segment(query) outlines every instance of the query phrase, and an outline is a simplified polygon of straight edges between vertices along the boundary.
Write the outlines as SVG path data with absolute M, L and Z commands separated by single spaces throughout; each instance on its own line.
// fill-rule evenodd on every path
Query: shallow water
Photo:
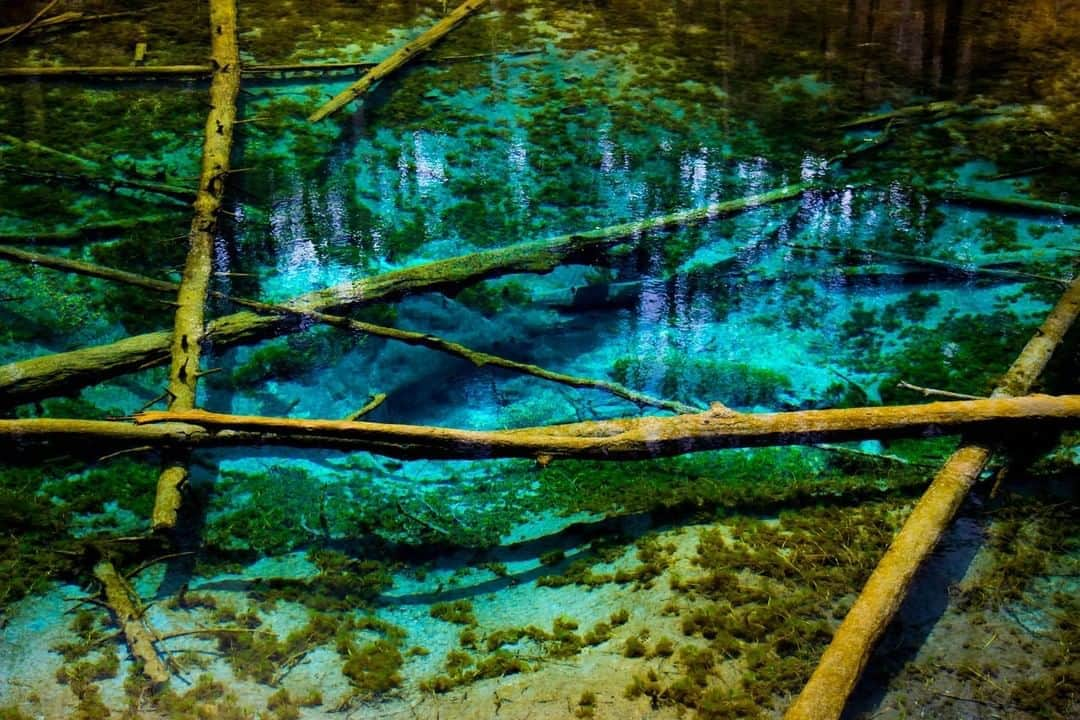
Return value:
M 313 126 L 305 116 L 356 79 L 354 72 L 245 74 L 230 174 L 214 250 L 214 291 L 276 303 L 338 287 L 326 308 L 579 378 L 614 382 L 662 400 L 756 412 L 922 402 L 897 381 L 980 396 L 989 392 L 1075 274 L 1076 232 L 1080 10 L 1075 3 L 934 2 L 549 2 L 490 3 L 425 56 L 334 117 Z M 0 439 L 4 537 L 0 542 L 0 707 L 31 716 L 138 717 L 399 717 L 776 717 L 791 702 L 874 563 L 956 438 L 698 453 L 659 461 L 404 460 L 339 450 L 254 447 L 196 451 L 178 533 L 151 540 L 149 522 L 161 457 L 145 450 L 108 457 L 87 444 L 32 449 Z M 982 483 L 886 640 L 850 710 L 851 716 L 1067 717 L 1076 711 L 1075 604 L 1076 434 L 1048 437 L 1031 431 L 1003 483 Z M 195 187 L 209 84 L 199 79 L 0 78 L 0 234 L 15 247 L 180 282 L 191 214 L 187 199 L 120 186 L 116 177 Z M 337 420 L 386 395 L 365 420 L 470 429 L 506 429 L 670 413 L 598 390 L 570 386 L 400 342 L 306 322 L 235 347 L 206 343 L 197 404 L 220 413 Z M 165 405 L 166 358 L 17 398 L 9 388 L 31 359 L 172 328 L 172 296 L 0 258 L 0 404 L 6 417 L 106 418 Z M 438 20 L 445 3 L 239 3 L 239 41 L 244 64 L 378 61 Z M 478 282 L 430 285 L 384 303 L 339 296 L 346 283 L 432 262 L 640 221 L 798 184 L 793 197 L 668 230 L 633 233 L 625 242 L 543 273 L 506 273 Z M 0 46 L 0 67 L 129 65 L 136 42 L 148 43 L 147 66 L 206 62 L 206 5 L 167 1 L 131 15 L 25 33 Z M 148 688 L 102 609 L 72 613 L 73 599 L 97 592 L 91 570 L 102 556 L 124 570 L 175 552 L 136 577 L 148 624 L 161 638 L 174 677 L 166 690 Z M 1072 393 L 1077 378 L 1072 338 L 1036 389 Z M 0 7 L 0 26 L 26 22 L 45 2 Z M 221 298 L 208 302 L 208 318 L 238 311 Z M 117 4 L 85 2 L 87 12 L 115 12 Z

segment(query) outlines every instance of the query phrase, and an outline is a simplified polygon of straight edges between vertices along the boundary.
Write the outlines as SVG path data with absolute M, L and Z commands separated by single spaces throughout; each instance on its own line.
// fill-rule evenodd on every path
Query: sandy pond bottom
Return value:
M 142 572 L 133 584 L 143 598 L 162 597 L 147 610 L 146 621 L 162 636 L 210 627 L 248 628 L 251 633 L 182 635 L 159 643 L 178 672 L 165 699 L 152 705 L 122 643 L 97 621 L 81 621 L 73 609 L 85 592 L 68 584 L 24 600 L 8 614 L 0 639 L 0 705 L 29 717 L 250 718 L 579 718 L 778 717 L 854 596 L 835 588 L 863 576 L 876 560 L 877 551 L 912 504 L 900 498 L 781 515 L 659 526 L 644 516 L 622 518 L 599 535 L 588 518 L 546 519 L 516 531 L 518 543 L 482 554 L 462 552 L 403 566 L 368 609 L 328 613 L 316 609 L 320 586 L 333 603 L 330 577 L 301 552 L 265 559 L 234 573 L 191 579 L 181 593 L 172 587 L 165 562 Z M 1075 619 L 1075 552 L 1048 556 L 1051 549 L 1075 548 L 1075 533 L 1060 528 L 1060 498 L 1015 498 L 1019 511 L 970 502 L 924 572 L 873 661 L 849 717 L 1027 718 L 1066 717 L 1076 706 L 1075 689 L 1052 686 L 1076 675 L 1066 614 Z M 313 617 L 327 620 L 329 635 L 268 659 L 243 655 L 245 647 L 219 638 L 287 636 L 311 631 Z M 267 577 L 286 589 L 290 578 L 306 581 L 304 603 L 267 600 Z M 78 662 L 65 662 L 60 650 L 88 640 L 90 649 Z M 81 672 L 95 677 L 92 703 L 78 679 Z M 364 657 L 347 679 L 348 661 L 353 654 Z M 1038 688 L 1055 698 L 1039 708 Z M 849 554 L 838 559 L 832 539 Z M 66 611 L 71 623 L 55 622 Z

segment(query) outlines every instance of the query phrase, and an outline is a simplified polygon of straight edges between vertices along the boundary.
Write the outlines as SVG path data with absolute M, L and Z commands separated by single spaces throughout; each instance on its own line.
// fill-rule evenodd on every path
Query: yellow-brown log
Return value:
M 486 0 L 466 0 L 438 23 L 415 39 L 411 41 L 369 71 L 365 75 L 318 109 L 307 119 L 311 122 L 317 122 L 339 110 L 363 95 L 375 84 L 399 69 L 419 55 L 427 51 L 474 12 L 485 4 Z
M 113 564 L 105 559 L 94 565 L 94 575 L 103 587 L 106 604 L 114 616 L 132 655 L 143 663 L 143 671 L 150 680 L 159 684 L 167 681 L 170 675 L 154 646 L 154 637 L 142 622 L 142 611 L 136 605 L 134 592 L 129 583 L 116 570 Z
M 1032 396 L 912 405 L 752 414 L 736 413 L 720 406 L 702 413 L 665 417 L 640 417 L 496 431 L 482 431 L 358 421 L 304 419 L 227 415 L 198 410 L 179 412 L 160 411 L 141 413 L 131 422 L 48 419 L 0 420 L 0 437 L 13 439 L 17 451 L 44 443 L 66 449 L 81 447 L 172 447 L 183 448 L 267 445 L 367 451 L 404 459 L 474 459 L 501 458 L 631 460 L 670 456 L 724 448 L 798 445 L 879 438 L 928 437 L 965 432 L 985 432 L 989 438 L 1000 438 L 1040 423 L 1060 427 L 1080 426 L 1080 396 Z
M 194 205 L 194 213 L 188 237 L 189 249 L 177 297 L 177 308 L 170 349 L 169 409 L 180 411 L 195 408 L 201 351 L 205 334 L 205 305 L 209 289 L 214 241 L 226 182 L 230 169 L 230 158 L 240 76 L 235 0 L 211 0 L 209 7 L 212 57 L 214 72 L 210 88 L 210 110 L 205 127 L 199 186 Z M 152 518 L 152 526 L 156 531 L 175 527 L 181 500 L 181 488 L 187 477 L 187 457 L 181 456 L 168 459 L 159 478 Z
M 958 508 L 991 457 L 995 445 L 985 440 L 968 437 L 939 471 L 877 566 L 823 654 L 811 678 L 785 716 L 785 720 L 832 720 L 839 718 L 877 643 L 903 601 L 916 573 L 951 523 Z M 1042 325 L 1006 373 L 992 395 L 991 402 L 1010 402 L 1009 397 L 1027 393 L 1080 313 L 1080 277 L 1067 289 Z M 1012 437 L 1024 437 L 1022 431 Z

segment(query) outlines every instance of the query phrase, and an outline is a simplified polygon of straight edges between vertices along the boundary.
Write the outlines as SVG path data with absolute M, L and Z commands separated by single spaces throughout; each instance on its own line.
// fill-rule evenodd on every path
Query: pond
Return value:
M 779 718 L 805 685 L 834 632 L 919 497 L 962 439 L 954 427 L 741 441 L 665 440 L 660 429 L 761 414 L 903 405 L 989 396 L 1075 277 L 1080 206 L 1080 5 L 976 0 L 470 2 L 334 0 L 277 3 L 233 1 L 18 2 L 0 10 L 0 434 L 0 718 Z M 1075 717 L 1080 710 L 1077 497 L 1080 433 L 1031 422 L 1013 428 L 922 571 L 850 699 L 845 718 Z M 393 53 L 424 45 L 424 32 L 458 13 L 456 26 L 326 118 L 311 115 Z M 1074 394 L 1080 357 L 1074 332 L 1027 392 Z M 195 407 L 213 413 L 226 429 L 143 421 Z M 159 477 L 170 466 L 179 473 L 178 515 L 161 514 Z M 34 435 L 47 418 L 74 420 L 52 435 Z

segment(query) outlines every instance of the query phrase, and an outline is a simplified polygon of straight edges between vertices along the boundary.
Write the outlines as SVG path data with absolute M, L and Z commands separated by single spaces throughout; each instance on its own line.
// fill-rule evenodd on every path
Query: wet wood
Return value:
M 478 351 L 427 333 L 420 333 L 369 323 L 331 314 L 257 301 L 212 291 L 211 295 L 270 315 L 288 315 L 429 349 L 463 359 L 479 367 L 497 367 L 572 387 L 596 389 L 624 399 L 643 407 L 654 407 L 676 413 L 694 413 L 702 409 L 679 402 L 666 400 L 635 391 L 618 383 L 555 372 L 541 367 Z M 172 293 L 180 290 L 180 285 L 98 265 L 56 256 L 37 253 L 0 245 L 0 258 L 14 262 L 39 266 L 107 280 L 159 292 Z M 375 409 L 386 397 L 381 393 L 375 406 L 366 406 L 348 419 L 354 419 Z
M 192 64 L 193 65 L 145 66 L 33 66 L 0 68 L 0 78 L 130 78 L 175 77 L 189 79 L 210 78 L 214 69 L 210 65 Z
M 132 79 L 173 78 L 183 80 L 195 80 L 211 78 L 213 67 L 208 64 L 181 64 L 177 65 L 107 66 L 28 66 L 0 68 L 0 78 L 17 79 Z M 302 63 L 280 64 L 246 64 L 241 67 L 242 77 L 271 75 L 306 74 L 314 75 L 361 71 L 376 67 L 379 63 L 371 61 Z M 537 49 L 526 50 L 442 56 L 416 60 L 418 64 L 444 64 L 540 54 L 544 51 Z
M 142 622 L 143 613 L 136 601 L 136 596 L 132 587 L 116 570 L 112 563 L 103 559 L 95 565 L 93 572 L 95 577 L 103 586 L 105 602 L 115 618 L 133 657 L 142 662 L 144 674 L 153 682 L 159 684 L 166 682 L 171 676 L 154 647 L 154 636 Z
M 63 26 L 93 23 L 123 17 L 137 16 L 145 14 L 146 10 L 132 10 L 93 14 L 77 11 L 70 11 L 39 19 L 23 31 L 26 35 Z M 8 26 L 0 28 L 0 35 L 10 35 L 23 26 Z M 46 6 L 45 11 L 50 8 Z
M 783 245 L 797 252 L 807 253 L 826 252 L 836 254 L 846 262 L 861 262 L 865 258 L 879 258 L 883 260 L 936 269 L 941 269 L 959 276 L 968 277 L 982 276 L 1007 278 L 1025 281 L 1035 280 L 1057 284 L 1063 287 L 1068 286 L 1068 281 L 1053 277 L 996 267 L 956 262 L 921 256 L 882 250 L 845 247 L 830 245 L 821 245 L 789 243 Z
M 371 413 L 383 404 L 387 397 L 387 393 L 376 393 L 369 398 L 368 402 L 359 409 L 343 419 L 349 421 L 355 421 L 364 416 Z
M 169 409 L 177 411 L 189 410 L 195 407 L 202 348 L 205 341 L 205 308 L 212 268 L 213 248 L 221 206 L 230 169 L 230 158 L 240 80 L 235 0 L 211 0 L 209 7 L 212 63 L 215 69 L 210 88 L 210 110 L 205 127 L 199 183 L 188 240 L 189 248 L 182 279 L 177 294 L 177 309 L 170 347 Z M 181 500 L 181 490 L 188 476 L 187 457 L 179 456 L 168 460 L 159 478 L 151 524 L 157 532 L 175 527 Z
M 836 127 L 849 130 L 881 125 L 892 121 L 914 119 L 935 121 L 962 114 L 980 114 L 993 112 L 997 104 L 992 101 L 979 98 L 974 101 L 964 104 L 949 100 L 907 106 L 888 111 L 861 116 Z
M 951 523 L 959 507 L 992 455 L 996 445 L 991 439 L 966 436 L 960 448 L 948 459 L 908 518 L 874 571 L 826 650 L 811 678 L 785 716 L 785 720 L 831 720 L 839 718 L 877 643 L 902 603 L 917 572 Z M 1080 313 L 1080 281 L 1078 277 L 1070 286 L 1006 373 L 992 395 L 992 403 L 1027 394 Z M 1012 437 L 1027 437 L 1030 430 Z M 1008 442 L 1009 436 L 993 439 Z
M 77 227 L 61 230 L 28 231 L 21 233 L 0 233 L 0 243 L 67 246 L 115 238 L 133 228 L 179 220 L 180 214 L 175 215 L 159 215 L 129 218 L 118 220 L 81 224 Z
M 979 432 L 988 438 L 1003 439 L 1037 422 L 1056 427 L 1080 427 L 1080 396 L 1032 395 L 897 406 L 750 414 L 732 412 L 720 404 L 703 413 L 664 417 L 641 417 L 496 431 L 482 431 L 358 421 L 298 419 L 218 414 L 201 410 L 142 412 L 130 422 L 45 419 L 0 420 L 0 435 L 21 451 L 44 444 L 64 452 L 80 447 L 104 448 L 141 446 L 190 448 L 257 446 L 261 445 L 366 451 L 400 459 L 460 459 L 531 458 L 546 463 L 556 459 L 631 460 L 677 456 L 693 452 L 740 447 L 782 446 Z
M 427 51 L 474 12 L 485 4 L 487 0 L 466 0 L 437 24 L 395 52 L 388 58 L 381 62 L 348 88 L 320 107 L 307 118 L 311 122 L 318 122 L 362 96 L 374 85 L 399 69 L 421 54 Z
M 372 303 L 393 301 L 412 294 L 456 291 L 486 279 L 517 273 L 547 273 L 566 263 L 593 263 L 615 247 L 641 239 L 648 234 L 706 222 L 770 204 L 796 199 L 816 186 L 808 182 L 784 186 L 771 191 L 652 218 L 440 260 L 379 274 L 300 296 L 284 304 L 295 310 L 331 313 Z M 127 338 L 113 343 L 44 356 L 0 366 L 0 408 L 73 391 L 121 375 L 167 362 L 172 333 L 164 331 Z M 206 332 L 217 348 L 231 347 L 298 330 L 302 325 L 296 317 L 268 316 L 244 311 L 211 321 Z
M 60 0 L 51 0 L 47 4 L 25 23 L 17 26 L 8 33 L 4 33 L 4 37 L 0 38 L 0 46 L 13 40 L 36 25 L 39 24 L 43 16 L 57 4 Z
M 0 163 L 0 174 L 13 175 L 31 179 L 43 185 L 59 184 L 74 185 L 96 189 L 109 194 L 120 194 L 147 202 L 159 203 L 163 200 L 171 204 L 186 205 L 195 194 L 194 190 L 151 181 L 119 176 L 34 170 L 18 165 Z M 160 197 L 147 198 L 146 193 Z M 122 189 L 130 192 L 120 193 Z
M 1080 206 L 1057 202 L 1046 201 L 1018 196 L 1001 196 L 986 192 L 958 189 L 950 189 L 940 194 L 946 203 L 965 205 L 997 211 L 1042 215 L 1054 215 L 1072 219 L 1080 217 Z

